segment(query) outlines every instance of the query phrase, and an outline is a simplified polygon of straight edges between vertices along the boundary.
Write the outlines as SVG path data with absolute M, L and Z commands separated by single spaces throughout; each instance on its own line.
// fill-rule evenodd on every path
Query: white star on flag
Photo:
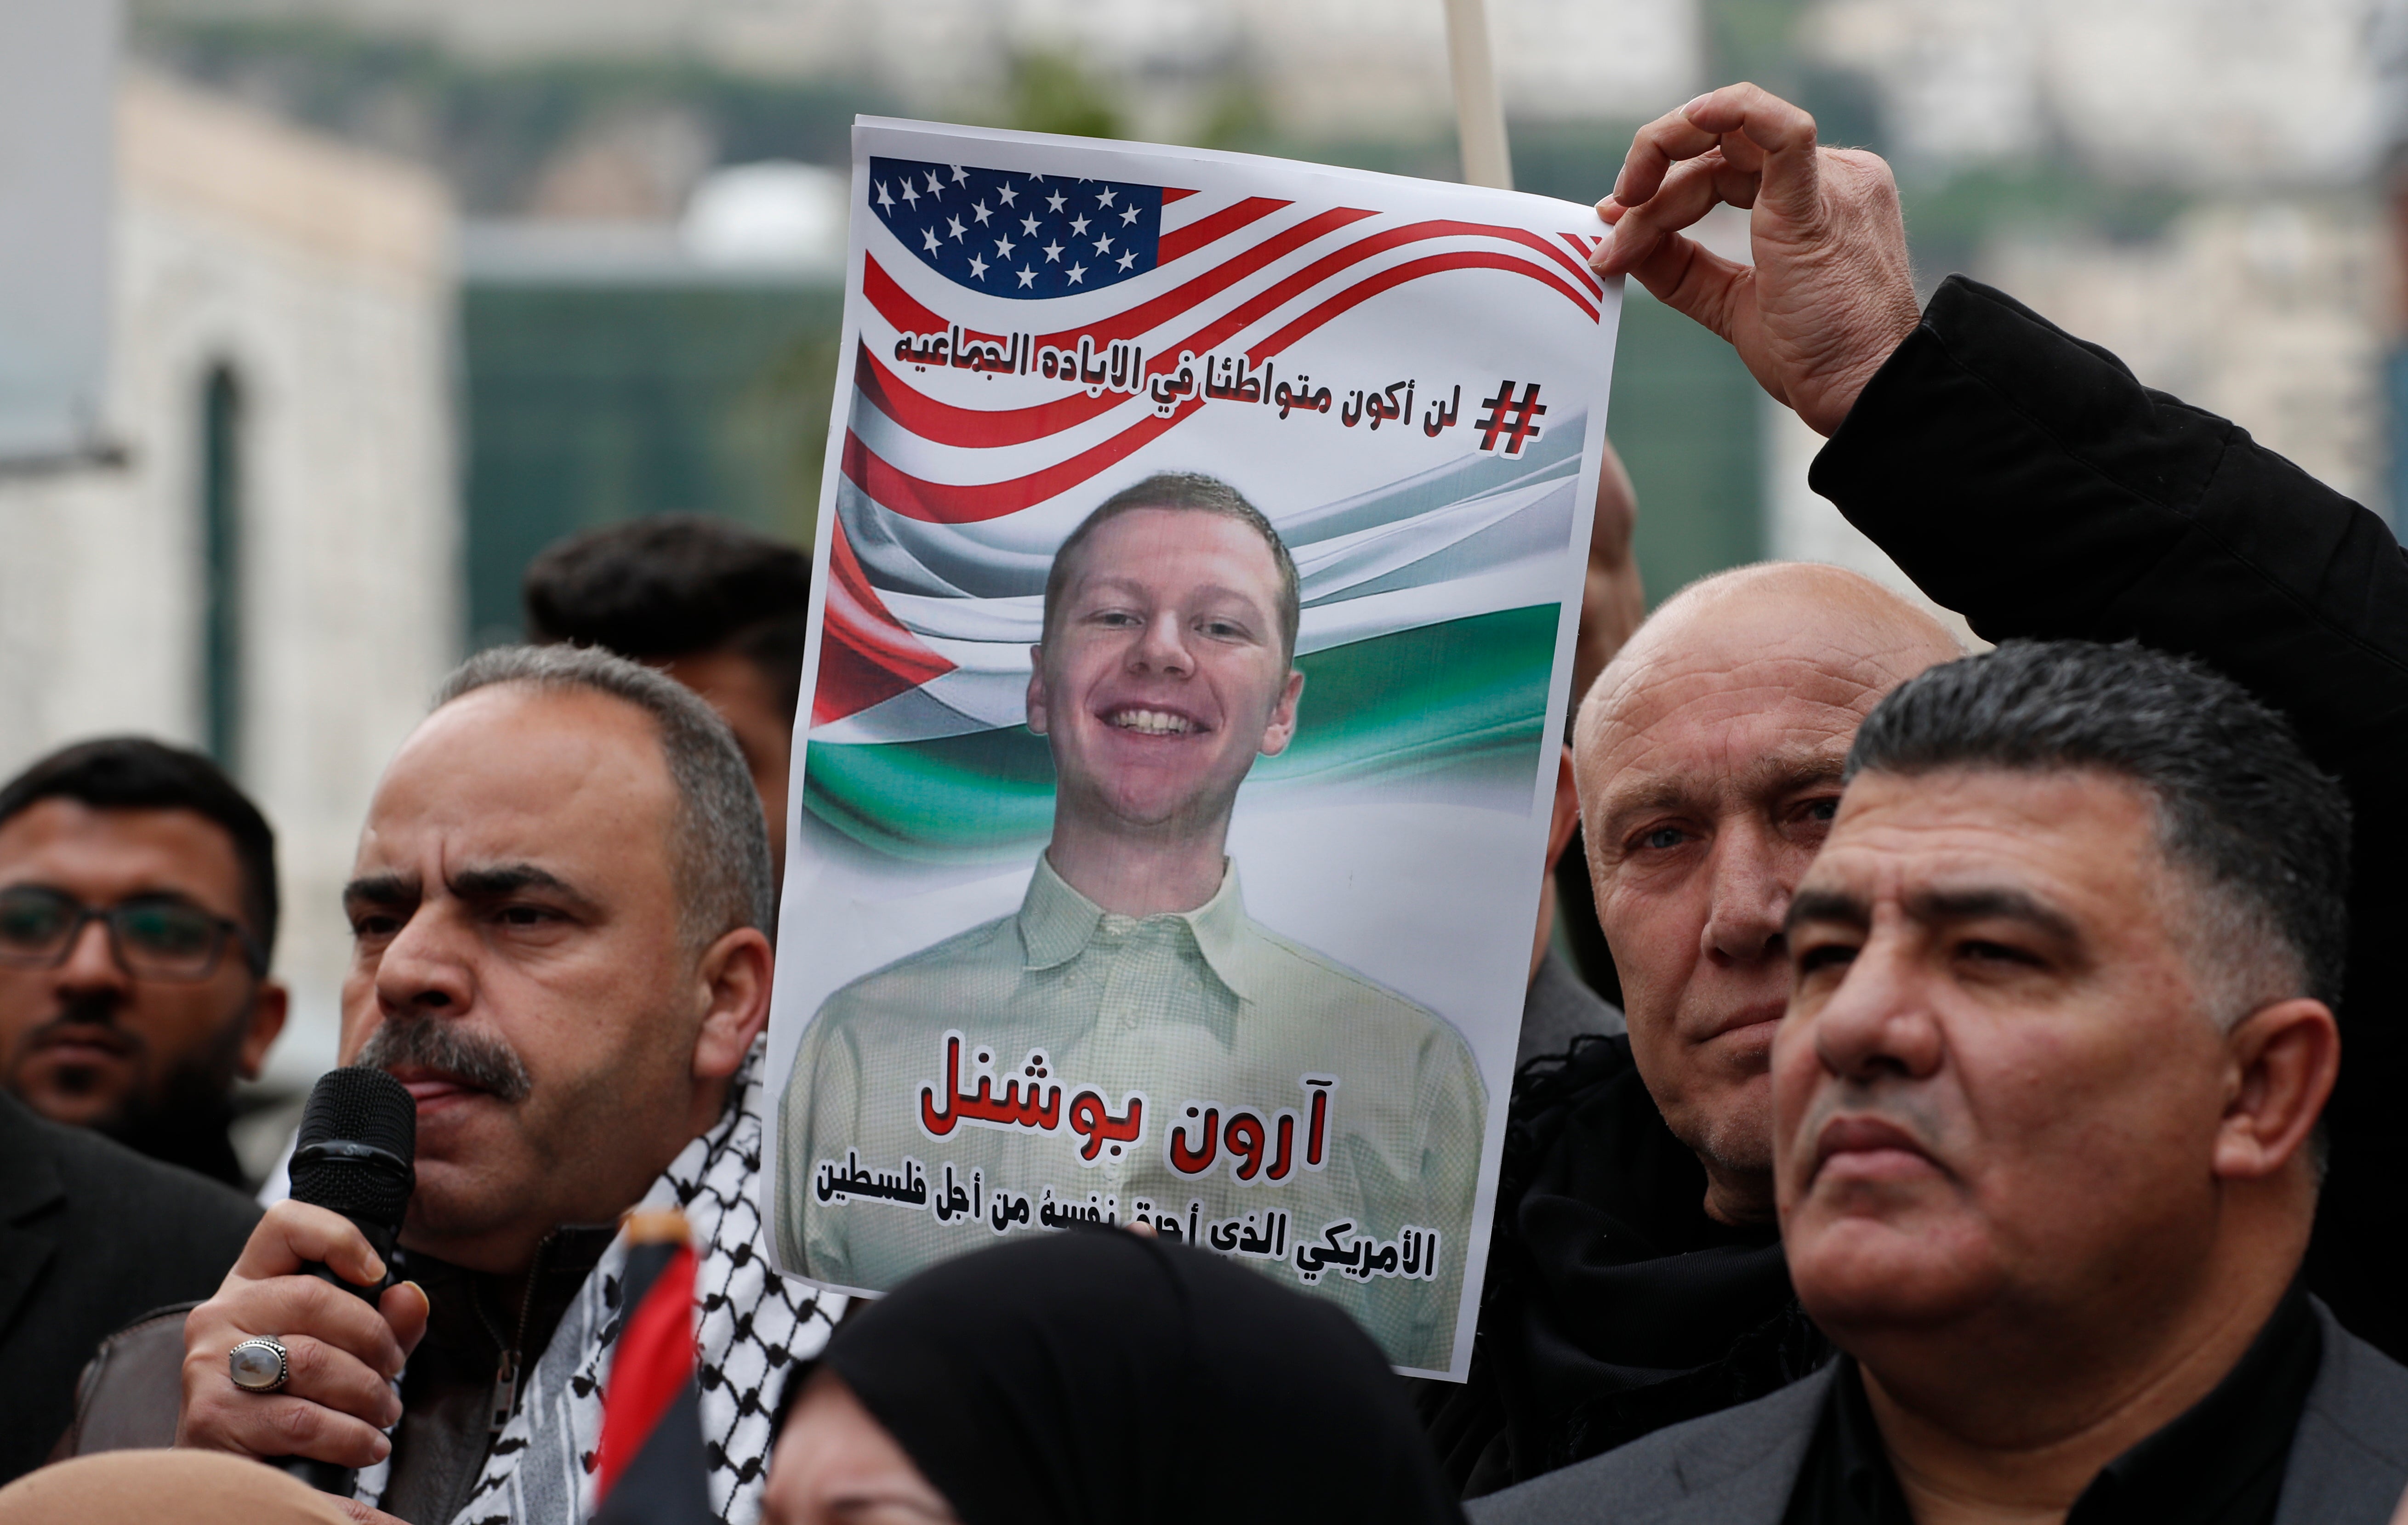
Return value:
M 999 258 L 1008 258 L 1012 252 L 1014 246 L 1008 237 L 997 237 L 996 242 Z
M 1111 207 L 1117 193 L 1109 189 L 1099 194 L 1098 201 L 1099 207 L 1108 208 Z
M 1063 252 L 1063 246 L 1056 242 L 1045 246 L 1043 251 L 1049 263 L 1058 262 L 1058 258 Z
M 956 241 L 960 241 L 965 236 L 966 228 L 958 217 L 948 217 L 949 235 Z
M 1023 288 L 1033 286 L 1036 272 L 1030 267 L 1025 267 L 1016 273 Z
M 933 253 L 939 252 L 940 247 L 935 231 L 931 228 L 924 230 L 924 245 L 926 252 Z
M 1131 268 L 1137 257 L 1134 252 L 1125 252 L 1118 259 L 1118 266 L 1125 274 Z
M 988 222 L 990 217 L 990 211 L 982 201 L 974 205 L 972 209 L 976 222 L 982 225 Z
M 1009 208 L 1014 206 L 1016 202 L 1016 191 L 1005 183 L 998 189 L 998 198 L 1002 206 Z
M 1039 230 L 1038 220 L 1035 215 L 1031 214 L 1024 217 L 1022 223 L 1025 235 L 1033 237 Z
M 973 255 L 969 263 L 968 270 L 972 277 L 982 280 L 988 266 L 982 256 Z
M 878 203 L 881 207 L 891 209 L 895 204 L 894 199 L 889 194 L 883 181 L 877 183 Z
M 1082 216 L 1074 219 L 1070 224 L 1070 231 L 1075 236 L 1084 235 L 1089 225 L 1089 221 Z
M 1085 267 L 1082 265 L 1074 264 L 1066 273 L 1068 282 L 1074 284 L 1082 282 L 1085 272 Z
M 1047 199 L 1049 209 L 1057 213 L 1062 210 L 1067 197 L 1059 192 L 1049 194 Z

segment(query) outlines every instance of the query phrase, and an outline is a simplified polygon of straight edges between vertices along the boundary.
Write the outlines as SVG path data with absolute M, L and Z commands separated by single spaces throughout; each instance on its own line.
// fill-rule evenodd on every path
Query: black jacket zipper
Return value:
M 489 1436 L 499 1436 L 517 1407 L 523 1370 L 523 1350 L 545 1257 L 560 1234 L 556 1229 L 540 1240 L 532 1259 L 514 1331 L 507 1339 L 488 1308 L 481 1278 L 478 1283 L 474 1302 L 480 1319 L 500 1348 L 489 1419 Z

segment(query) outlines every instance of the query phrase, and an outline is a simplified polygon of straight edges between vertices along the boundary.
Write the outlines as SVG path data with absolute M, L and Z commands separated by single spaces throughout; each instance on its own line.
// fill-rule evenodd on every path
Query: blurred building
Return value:
M 518 566 L 542 538 L 582 523 L 669 507 L 732 512 L 797 535 L 807 524 L 823 395 L 800 383 L 827 352 L 789 285 L 696 261 L 692 209 L 732 158 L 841 158 L 841 131 L 813 128 L 811 149 L 761 141 L 767 114 L 735 99 L 767 80 L 844 82 L 882 93 L 872 107 L 973 122 L 1013 120 L 1016 66 L 1057 58 L 1104 125 L 1075 115 L 1028 125 L 1250 147 L 1411 173 L 1451 173 L 1449 99 L 1440 1 L 1320 0 L 142 0 L 142 13 L 201 27 L 231 21 L 332 25 L 355 36 L 413 37 L 527 92 L 528 110 L 479 117 L 569 122 L 506 195 L 478 202 L 525 221 L 477 229 L 465 310 L 472 431 L 470 601 L 482 639 L 504 627 Z M 1809 102 L 1832 140 L 1870 144 L 1899 165 L 1922 282 L 1959 270 L 1992 281 L 2128 360 L 2144 381 L 2228 413 L 2320 477 L 2388 513 L 2394 469 L 2408 469 L 2408 359 L 2384 373 L 2400 324 L 2378 181 L 2408 156 L 2408 0 L 1486 0 L 1524 187 L 1584 201 L 1608 185 L 1630 126 L 1727 76 L 1752 75 Z M 1726 345 L 1633 291 L 1619 337 L 1612 427 L 1641 491 L 1641 552 L 1657 597 L 1698 575 L 1764 555 L 1816 555 L 1897 574 L 1804 484 L 1815 441 L 1763 399 Z M 712 87 L 625 94 L 583 113 L 536 111 L 538 69 L 636 67 L 718 69 Z M 778 130 L 801 140 L 798 99 Z M 809 439 L 778 454 L 778 430 Z M 373 112 L 344 119 L 374 137 Z M 1743 252 L 1743 226 L 1717 236 Z
M 2386 372 L 2392 498 L 2395 504 L 2408 504 L 2408 344 L 2401 339 L 2402 315 L 2408 313 L 2408 0 L 2378 0 L 2372 32 L 2380 159 L 2378 182 L 2384 204 L 2385 238 L 2388 265 L 2386 284 L 2391 321 Z
M 9 540 L 0 562 L 0 774 L 59 744 L 102 732 L 144 732 L 208 749 L 232 769 L 279 830 L 287 915 L 276 962 L 296 995 L 294 1020 L 270 1059 L 276 1074 L 302 1082 L 333 1062 L 338 985 L 350 948 L 338 899 L 373 782 L 458 651 L 457 534 L 451 407 L 453 216 L 445 188 L 425 170 L 326 139 L 167 79 L 129 70 L 116 86 L 106 381 L 94 452 L 40 461 L 0 461 L 0 517 Z
M 516 640 L 521 630 L 520 580 L 529 560 L 555 539 L 603 524 L 665 511 L 718 513 L 806 546 L 812 543 L 840 327 L 850 176 L 821 166 L 775 162 L 724 166 L 701 177 L 679 216 L 638 217 L 609 202 L 580 214 L 469 221 L 463 229 L 460 264 L 464 394 L 469 426 L 465 476 L 466 616 L 472 645 Z
M 1356 137 L 1445 129 L 1453 119 L 1440 0 L 150 0 L 150 13 L 189 20 L 307 19 L 430 38 L 468 56 L 495 62 L 569 56 L 685 56 L 758 75 L 867 77 L 918 111 L 958 119 L 964 102 L 995 99 L 1013 56 L 1036 50 L 1067 52 L 1120 84 L 1138 136 L 1182 139 L 1217 107 L 1232 77 L 1249 80 L 1276 126 L 1295 135 Z M 1687 98 L 1703 64 L 1697 0 L 1487 0 L 1508 109 L 1519 117 L 1644 120 Z
M 2374 163 L 2376 98 L 2369 31 L 2375 0 L 1813 0 L 1796 36 L 1805 60 L 1862 76 L 1873 86 L 1885 146 L 1910 176 L 2037 159 L 2072 160 L 2114 180 L 2168 183 L 2229 194 L 2247 187 L 2356 184 Z
M 1985 276 L 2069 330 L 2113 350 L 2147 383 L 2241 423 L 2260 439 L 2326 483 L 2383 513 L 2390 511 L 2382 373 L 2388 331 L 2389 253 L 2372 196 L 2202 200 L 2178 217 L 2158 238 L 2131 243 L 2067 236 L 2000 238 L 1985 264 Z

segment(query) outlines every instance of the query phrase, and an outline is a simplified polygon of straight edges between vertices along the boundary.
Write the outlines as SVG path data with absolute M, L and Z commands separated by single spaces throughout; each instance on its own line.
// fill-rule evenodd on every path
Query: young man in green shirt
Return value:
M 783 1104 L 778 1235 L 788 1264 L 832 1284 L 881 1291 L 926 1263 L 1024 1227 L 1140 1218 L 1314 1287 L 1346 1305 L 1401 1366 L 1444 1369 L 1452 1348 L 1484 1126 L 1484 1086 L 1463 1037 L 1430 1011 L 1248 917 L 1226 841 L 1234 803 L 1255 755 L 1277 755 L 1293 739 L 1303 676 L 1293 666 L 1299 601 L 1294 564 L 1267 519 L 1213 478 L 1160 475 L 1107 500 L 1066 541 L 1052 568 L 1028 694 L 1029 727 L 1049 739 L 1058 779 L 1054 833 L 1020 910 L 856 980 L 829 998 L 806 1032 Z

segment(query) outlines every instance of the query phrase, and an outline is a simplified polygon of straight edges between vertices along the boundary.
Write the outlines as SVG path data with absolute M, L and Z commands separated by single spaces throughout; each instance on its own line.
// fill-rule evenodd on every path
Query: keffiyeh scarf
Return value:
M 788 1282 L 770 1268 L 756 1188 L 764 1146 L 763 1043 L 756 1043 L 730 1086 L 737 1100 L 717 1126 L 689 1144 L 637 1205 L 642 1210 L 677 1208 L 685 1214 L 696 1245 L 697 1374 L 711 1509 L 724 1525 L 752 1525 L 759 1514 L 762 1484 L 774 1441 L 771 1412 L 792 1362 L 817 1355 L 844 1302 Z M 606 1383 L 623 1321 L 622 1288 L 628 1246 L 624 1235 L 604 1253 L 529 1374 L 519 1409 L 491 1448 L 475 1490 L 452 1525 L 569 1525 L 591 1518 Z M 373 1506 L 381 1496 L 388 1467 L 381 1463 L 360 1474 L 356 1497 Z

